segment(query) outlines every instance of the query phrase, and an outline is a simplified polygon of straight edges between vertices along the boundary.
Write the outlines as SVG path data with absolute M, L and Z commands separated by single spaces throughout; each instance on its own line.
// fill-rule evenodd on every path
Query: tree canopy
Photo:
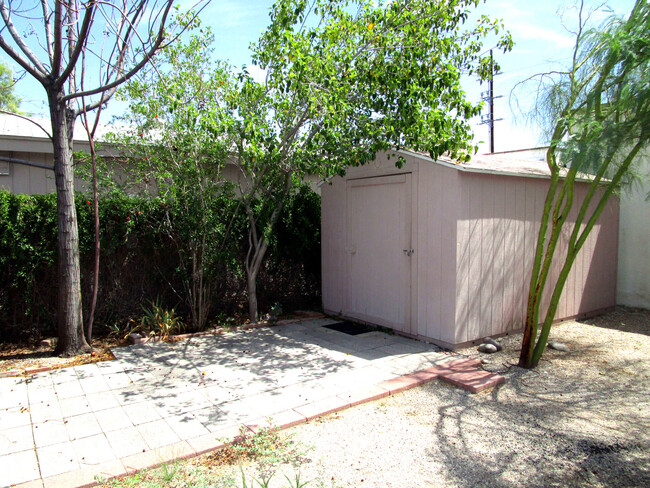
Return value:
M 14 113 L 18 112 L 20 102 L 20 98 L 15 93 L 15 82 L 12 70 L 4 64 L 0 62 L 0 110 Z
M 284 201 L 296 182 L 311 174 L 323 178 L 343 174 L 348 166 L 360 165 L 372 160 L 378 151 L 393 151 L 404 147 L 429 153 L 433 158 L 445 152 L 460 161 L 466 161 L 474 151 L 468 119 L 480 113 L 481 105 L 467 100 L 461 85 L 461 74 L 469 73 L 485 79 L 489 72 L 488 62 L 481 57 L 485 36 L 498 33 L 497 47 L 507 51 L 513 46 L 509 34 L 503 33 L 499 22 L 483 16 L 473 26 L 467 21 L 478 0 L 457 0 L 446 2 L 433 2 L 426 0 L 398 0 L 388 3 L 370 1 L 280 0 L 272 8 L 270 25 L 253 47 L 253 63 L 267 75 L 262 83 L 257 82 L 245 71 L 234 78 L 225 108 L 229 114 L 226 125 L 215 125 L 215 134 L 226 134 L 232 142 L 238 167 L 251 186 L 242 189 L 248 195 L 244 201 L 250 221 L 250 250 L 246 265 L 249 278 L 250 315 L 253 320 L 257 316 L 254 282 L 265 253 L 268 239 Z M 253 195 L 263 195 L 262 202 L 256 209 L 246 205 Z
M 195 19 L 193 31 L 183 40 L 167 46 L 154 61 L 155 67 L 126 83 L 118 93 L 118 98 L 128 102 L 128 110 L 117 120 L 125 123 L 124 129 L 110 136 L 111 142 L 122 145 L 126 163 L 119 171 L 127 177 L 121 186 L 130 193 L 140 192 L 158 198 L 168 216 L 160 230 L 164 231 L 178 252 L 183 288 L 177 291 L 178 298 L 188 306 L 193 327 L 202 329 L 207 321 L 217 266 L 234 247 L 227 239 L 235 210 L 231 206 L 232 184 L 222 175 L 231 149 L 225 137 L 214 137 L 213 127 L 222 112 L 225 84 L 231 74 L 223 64 L 213 60 L 213 35 Z M 103 166 L 103 189 L 110 188 L 119 179 L 111 167 Z M 172 219 L 174 211 L 187 215 L 181 222 Z

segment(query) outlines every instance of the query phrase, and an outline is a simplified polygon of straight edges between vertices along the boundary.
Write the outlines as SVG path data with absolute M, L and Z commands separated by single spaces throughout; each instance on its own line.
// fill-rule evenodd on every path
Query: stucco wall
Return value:
M 650 309 L 650 201 L 646 200 L 650 192 L 650 150 L 646 150 L 645 154 L 639 158 L 638 172 L 641 180 L 631 187 L 622 191 L 620 205 L 619 247 L 617 291 L 617 303 L 625 305 Z

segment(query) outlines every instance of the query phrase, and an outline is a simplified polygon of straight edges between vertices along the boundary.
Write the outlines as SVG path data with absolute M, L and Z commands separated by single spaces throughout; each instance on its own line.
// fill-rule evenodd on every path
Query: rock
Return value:
M 562 343 L 553 341 L 549 341 L 548 343 L 548 347 L 555 350 L 563 352 L 569 352 L 570 350 L 568 346 Z
M 487 337 L 484 339 L 484 343 L 493 345 L 494 346 L 497 348 L 497 351 L 501 351 L 503 348 L 502 344 L 498 342 L 494 339 L 490 337 Z
M 490 354 L 493 353 L 497 352 L 498 349 L 495 345 L 487 343 L 488 344 L 484 343 L 478 347 L 478 351 L 481 352 Z
M 491 362 L 491 361 L 485 358 L 483 358 L 482 360 L 481 358 L 481 363 L 484 364 L 490 364 Z

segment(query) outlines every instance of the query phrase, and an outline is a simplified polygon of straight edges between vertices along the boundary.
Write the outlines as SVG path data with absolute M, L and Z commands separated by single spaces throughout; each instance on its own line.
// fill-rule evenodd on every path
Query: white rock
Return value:
M 487 353 L 489 354 L 497 352 L 498 349 L 495 345 L 487 343 L 486 343 L 479 345 L 478 350 L 480 352 Z
M 486 337 L 484 340 L 484 341 L 486 344 L 490 344 L 496 347 L 497 349 L 497 351 L 501 351 L 503 348 L 502 344 L 498 342 L 494 339 L 490 337 Z
M 568 346 L 562 343 L 553 341 L 549 341 L 548 343 L 548 347 L 555 350 L 563 352 L 569 352 L 570 350 Z

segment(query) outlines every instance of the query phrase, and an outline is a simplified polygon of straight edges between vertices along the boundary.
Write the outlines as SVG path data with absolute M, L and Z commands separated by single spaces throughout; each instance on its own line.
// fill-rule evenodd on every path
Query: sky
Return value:
M 495 58 L 501 67 L 501 73 L 494 78 L 494 95 L 502 97 L 495 100 L 495 119 L 504 119 L 495 123 L 495 152 L 532 148 L 544 144 L 540 129 L 528 123 L 522 110 L 513 109 L 511 91 L 516 83 L 534 74 L 566 66 L 570 59 L 574 38 L 569 31 L 577 25 L 577 10 L 573 1 L 553 0 L 488 0 L 479 6 L 475 15 L 486 14 L 493 18 L 502 19 L 505 26 L 511 32 L 515 45 L 512 51 L 505 54 L 495 51 Z M 201 13 L 202 22 L 212 27 L 216 40 L 215 56 L 235 66 L 248 65 L 250 73 L 255 75 L 255 67 L 251 67 L 249 45 L 258 38 L 270 21 L 268 12 L 273 0 L 213 0 Z M 21 110 L 46 117 L 48 112 L 41 86 L 24 78 L 17 86 L 17 92 L 23 99 Z M 487 125 L 481 125 L 478 117 L 471 120 L 475 135 L 475 142 L 479 144 L 479 153 L 489 152 L 489 135 Z M 465 78 L 462 84 L 470 101 L 481 100 L 481 93 L 488 90 L 487 84 L 480 85 L 476 80 Z M 631 10 L 635 0 L 609 0 L 608 7 L 618 15 L 627 15 Z M 533 103 L 532 97 L 521 91 L 517 102 L 524 110 Z M 103 115 L 102 122 L 110 121 L 110 114 L 120 111 L 120 105 L 111 100 L 107 116 Z M 593 8 L 603 3 L 595 0 L 585 0 L 586 8 Z M 486 49 L 490 48 L 494 41 L 487 40 Z M 605 13 L 595 20 L 605 19 Z M 1 54 L 0 59 L 7 61 Z

